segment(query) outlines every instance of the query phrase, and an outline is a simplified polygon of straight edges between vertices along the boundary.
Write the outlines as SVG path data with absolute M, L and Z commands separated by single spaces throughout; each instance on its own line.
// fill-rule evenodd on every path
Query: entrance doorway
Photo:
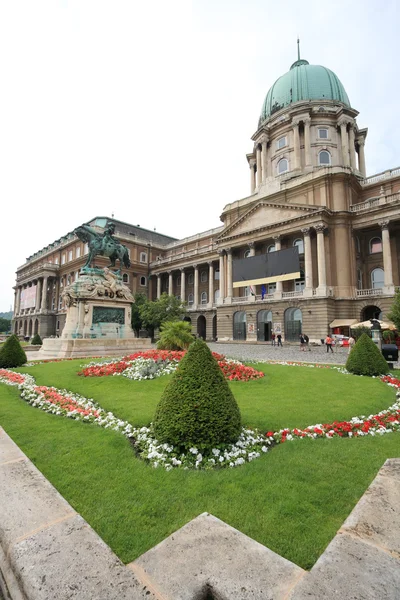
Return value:
M 375 319 L 382 320 L 382 312 L 380 308 L 376 306 L 372 305 L 370 305 L 363 308 L 361 315 L 361 321 L 366 321 L 370 319 Z
M 298 341 L 300 334 L 302 331 L 302 311 L 297 308 L 290 308 L 285 311 L 285 341 Z
M 197 320 L 197 332 L 198 336 L 204 340 L 206 339 L 206 319 L 204 315 L 200 315 Z
M 212 334 L 213 340 L 217 340 L 217 316 L 215 315 L 213 316 L 212 325 Z
M 272 325 L 272 311 L 262 310 L 257 313 L 257 341 L 271 341 Z
M 246 313 L 243 311 L 239 311 L 234 313 L 233 324 L 233 339 L 237 340 L 246 341 Z

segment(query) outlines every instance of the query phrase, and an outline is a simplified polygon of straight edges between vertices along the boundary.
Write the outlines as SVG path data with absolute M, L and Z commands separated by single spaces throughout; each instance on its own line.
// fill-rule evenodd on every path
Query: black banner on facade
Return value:
M 300 278 L 300 268 L 298 248 L 296 246 L 291 248 L 268 253 L 263 255 L 233 260 L 233 288 L 296 279 Z

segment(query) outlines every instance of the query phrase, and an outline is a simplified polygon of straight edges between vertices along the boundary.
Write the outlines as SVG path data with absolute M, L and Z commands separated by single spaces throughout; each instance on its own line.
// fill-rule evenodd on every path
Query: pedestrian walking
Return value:
M 282 348 L 282 337 L 280 333 L 278 333 L 276 337 L 277 341 L 277 345 L 278 347 L 281 346 Z
M 327 347 L 327 353 L 329 353 L 329 349 L 333 354 L 333 347 L 332 349 L 333 340 L 328 334 L 325 339 L 326 349 Z
M 305 351 L 305 342 L 303 334 L 300 334 L 299 338 L 300 342 L 300 351 Z
M 350 335 L 348 342 L 348 353 L 350 353 L 355 343 L 355 339 L 351 336 Z
M 275 333 L 272 333 L 271 336 L 271 345 L 274 346 L 275 346 L 275 343 L 276 337 Z
M 311 351 L 311 348 L 309 344 L 309 338 L 307 334 L 303 334 L 303 336 L 305 344 L 305 351 Z

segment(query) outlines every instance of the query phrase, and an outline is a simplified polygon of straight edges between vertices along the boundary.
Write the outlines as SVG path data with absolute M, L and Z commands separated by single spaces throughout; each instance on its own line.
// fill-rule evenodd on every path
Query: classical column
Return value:
M 35 306 L 35 312 L 39 312 L 40 308 L 41 291 L 40 286 L 40 280 L 38 279 L 36 283 L 36 287 Z
M 255 256 L 255 243 L 253 242 L 249 242 L 248 244 L 250 251 L 249 257 Z
M 312 164 L 311 157 L 311 152 L 310 131 L 310 127 L 311 119 L 307 118 L 303 120 L 304 126 L 304 135 L 305 157 L 305 166 L 309 166 Z
M 294 168 L 296 169 L 300 169 L 300 145 L 299 128 L 299 124 L 298 120 L 293 122 L 294 142 Z
M 310 228 L 303 228 L 302 232 L 304 236 L 304 249 L 305 271 L 305 290 L 313 290 L 313 281 L 312 260 L 311 243 L 310 232 Z
M 168 271 L 168 277 L 169 275 L 168 284 L 168 295 L 172 296 L 173 294 L 173 280 L 172 271 Z
M 46 310 L 47 306 L 47 294 L 48 278 L 46 275 L 43 279 L 42 295 L 41 306 L 41 311 Z
M 199 305 L 199 273 L 198 266 L 199 265 L 195 264 L 193 265 L 194 269 L 194 303 L 193 303 L 195 307 Z
M 357 167 L 356 163 L 355 148 L 355 138 L 354 129 L 352 125 L 350 126 L 349 135 L 350 155 L 350 164 L 351 168 L 355 170 Z
M 342 157 L 344 167 L 345 166 L 349 166 L 349 161 L 348 140 L 347 123 L 343 121 L 340 125 L 341 135 Z
M 218 251 L 219 255 L 219 269 L 220 277 L 219 281 L 220 289 L 219 287 L 220 293 L 219 302 L 224 303 L 225 294 L 225 290 L 224 257 L 224 250 L 220 250 Z
M 322 293 L 326 293 L 326 262 L 325 253 L 324 234 L 326 227 L 323 223 L 314 226 L 317 233 L 317 250 L 318 272 L 318 287 Z
M 159 299 L 161 295 L 161 274 L 157 274 L 157 299 Z
M 56 278 L 55 281 L 55 309 L 56 313 L 58 311 L 59 297 L 60 287 L 60 283 L 59 278 Z
M 257 144 L 256 154 L 257 174 L 256 172 L 257 180 L 257 187 L 261 186 L 262 180 L 262 173 L 261 146 Z
M 252 194 L 255 190 L 256 185 L 255 180 L 255 159 L 250 159 L 249 163 L 251 178 L 251 192 Z
M 227 257 L 227 296 L 232 299 L 233 293 L 233 283 L 232 262 L 232 250 L 233 249 L 230 248 L 226 249 Z
M 17 289 L 16 310 L 16 314 L 17 316 L 20 312 L 21 291 L 21 286 L 18 286 Z
M 386 287 L 393 286 L 392 258 L 391 254 L 390 239 L 389 228 L 388 230 L 389 220 L 378 222 L 382 230 L 383 259 L 384 279 L 384 286 Z
M 208 263 L 209 267 L 209 297 L 208 302 L 212 305 L 214 301 L 214 272 L 213 261 L 209 261 Z
M 275 247 L 276 251 L 282 250 L 281 249 L 281 236 L 279 235 L 273 237 L 275 243 Z M 276 292 L 282 293 L 283 285 L 282 286 L 282 281 L 277 281 L 276 284 Z
M 262 142 L 262 180 L 263 182 L 267 179 L 268 175 L 268 170 L 267 147 L 268 139 L 263 137 Z
M 184 268 L 182 268 L 180 269 L 181 275 L 181 301 L 184 302 L 186 301 L 186 287 L 185 272 Z
M 359 159 L 359 170 L 364 177 L 366 177 L 366 173 L 365 154 L 364 148 L 365 144 L 365 140 L 364 139 L 360 139 L 359 141 L 358 139 L 359 153 L 358 151 Z

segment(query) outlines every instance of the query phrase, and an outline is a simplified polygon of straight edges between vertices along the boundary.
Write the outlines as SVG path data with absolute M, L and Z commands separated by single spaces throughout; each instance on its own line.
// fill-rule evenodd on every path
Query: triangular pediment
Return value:
M 222 231 L 218 239 L 222 241 L 224 238 L 228 238 L 256 231 L 260 229 L 264 229 L 272 225 L 298 219 L 320 211 L 322 207 L 313 207 L 301 205 L 296 205 L 280 204 L 271 202 L 261 201 L 250 209 L 234 222 Z

